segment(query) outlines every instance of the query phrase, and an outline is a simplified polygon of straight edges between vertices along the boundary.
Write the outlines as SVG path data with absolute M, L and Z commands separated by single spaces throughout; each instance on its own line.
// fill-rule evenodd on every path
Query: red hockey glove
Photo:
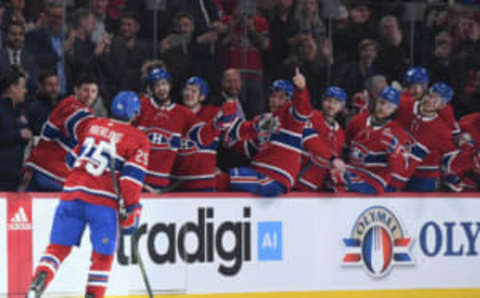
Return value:
M 140 204 L 137 204 L 127 207 L 127 217 L 123 220 L 120 219 L 120 225 L 121 229 L 125 235 L 129 235 L 134 233 L 138 227 L 140 220 L 142 205 Z
M 217 114 L 214 119 L 214 124 L 217 129 L 223 130 L 228 129 L 235 119 L 237 111 L 237 104 L 235 101 L 231 101 L 223 104 L 220 110 Z

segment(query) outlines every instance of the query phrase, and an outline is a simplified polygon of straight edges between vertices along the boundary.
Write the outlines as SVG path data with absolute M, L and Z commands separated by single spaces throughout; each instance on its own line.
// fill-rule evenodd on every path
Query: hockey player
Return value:
M 440 174 L 441 159 L 451 157 L 451 153 L 456 150 L 451 132 L 451 127 L 447 121 L 438 114 L 452 98 L 454 92 L 449 86 L 444 83 L 435 83 L 423 97 L 420 101 L 410 102 L 402 102 L 402 108 L 399 110 L 397 119 L 415 140 L 415 144 L 409 149 L 411 158 L 409 164 L 407 178 L 410 178 L 405 190 L 419 192 L 430 192 L 438 190 Z
M 78 246 L 87 224 L 91 234 L 90 238 L 93 247 L 85 297 L 94 298 L 104 297 L 117 243 L 119 225 L 126 235 L 133 233 L 138 225 L 141 209 L 139 198 L 148 163 L 149 143 L 144 134 L 129 124 L 140 113 L 140 100 L 134 92 L 120 92 L 113 100 L 111 111 L 113 119 L 97 118 L 89 122 L 85 129 L 79 131 L 79 144 L 75 149 L 75 154 L 70 154 L 68 160 L 72 170 L 67 179 L 56 210 L 50 237 L 50 241 L 35 271 L 33 280 L 26 298 L 39 297 L 51 282 L 65 258 L 70 254 L 73 245 Z M 127 215 L 125 220 L 118 220 L 119 196 L 124 199 Z M 116 194 L 110 170 L 114 168 L 121 194 Z
M 215 136 L 214 140 L 209 144 L 203 146 L 198 144 L 188 136 L 183 136 L 175 161 L 172 171 L 172 178 L 182 182 L 175 188 L 178 190 L 203 191 L 214 191 L 216 187 L 216 152 L 218 145 L 218 136 Z M 207 96 L 209 89 L 207 84 L 201 77 L 192 77 L 187 80 L 182 93 L 182 104 L 196 114 L 197 120 L 205 123 L 214 119 L 221 108 L 211 105 L 204 105 L 202 104 Z
M 327 190 L 328 186 L 326 184 L 330 175 L 330 171 L 331 167 L 340 168 L 344 167 L 344 163 L 341 159 L 342 152 L 345 140 L 343 130 L 339 124 L 334 118 L 344 107 L 346 100 L 346 95 L 343 89 L 335 86 L 332 86 L 327 88 L 323 95 L 322 107 L 322 111 L 314 110 L 312 116 L 311 120 L 313 127 L 317 132 L 319 136 L 323 141 L 322 145 L 326 147 L 328 155 L 324 156 L 316 155 L 312 155 L 307 152 L 301 157 L 307 162 L 302 162 L 302 169 L 295 185 L 295 188 L 302 191 L 318 191 Z
M 199 121 L 207 122 L 213 119 L 219 111 L 220 109 L 218 106 L 205 104 L 204 103 L 209 93 L 209 87 L 205 80 L 199 77 L 194 76 L 187 79 L 185 86 L 182 93 L 182 101 L 183 105 L 192 111 L 196 116 Z
M 449 160 L 445 159 L 442 164 L 445 175 L 445 183 L 448 188 L 455 192 L 468 191 L 478 191 L 480 188 L 480 132 L 480 113 L 472 113 L 461 118 L 459 122 L 462 131 L 458 140 L 459 151 L 458 149 Z
M 410 105 L 412 101 L 421 100 L 426 93 L 428 89 L 429 81 L 429 75 L 426 69 L 422 67 L 410 67 L 405 74 L 404 79 L 404 85 L 406 86 L 406 90 L 402 93 L 400 110 L 405 105 Z M 445 103 L 438 112 L 441 118 L 445 120 L 449 126 L 452 134 L 455 138 L 460 132 L 460 128 L 455 118 L 453 108 L 449 103 Z
M 162 69 L 155 69 L 150 72 L 147 81 L 151 93 L 151 97 L 141 97 L 142 112 L 136 124 L 140 128 L 146 133 L 151 145 L 151 152 L 150 156 L 149 167 L 145 182 L 154 190 L 160 190 L 166 187 L 170 184 L 170 174 L 175 161 L 175 158 L 181 144 L 182 136 L 188 136 L 200 146 L 209 146 L 218 135 L 218 130 L 224 129 L 229 126 L 234 119 L 235 115 L 235 104 L 224 105 L 211 122 L 206 125 L 199 123 L 194 113 L 186 107 L 173 103 L 170 98 L 171 80 L 171 74 Z
M 360 114 L 352 118 L 346 129 L 346 141 L 349 145 L 350 153 L 350 158 L 346 169 L 338 168 L 332 169 L 331 174 L 337 192 L 347 191 L 365 193 L 382 193 L 386 190 L 392 179 L 392 175 L 398 175 L 405 171 L 405 155 L 403 142 L 406 138 L 406 134 L 402 127 L 393 118 L 398 106 L 400 99 L 400 91 L 388 86 L 381 92 L 379 97 L 376 102 L 372 113 L 366 112 Z
M 417 100 L 421 99 L 426 92 L 428 88 L 429 80 L 429 75 L 427 71 L 424 67 L 410 67 L 405 74 L 403 79 L 404 87 L 406 88 L 402 95 L 402 101 L 404 97 L 408 97 L 413 100 Z
M 272 108 L 273 97 L 279 103 L 273 103 L 278 109 L 273 113 L 279 120 L 281 126 L 270 134 L 258 137 L 258 152 L 252 158 L 251 167 L 232 168 L 229 172 L 229 180 L 230 188 L 236 191 L 248 191 L 263 196 L 271 197 L 288 192 L 293 185 L 300 170 L 300 159 L 302 148 L 317 154 L 316 149 L 322 150 L 322 147 L 311 145 L 310 140 L 314 139 L 316 135 L 315 131 L 307 126 L 312 110 L 306 85 L 305 78 L 297 68 L 293 81 L 296 88 L 295 94 L 292 86 L 289 82 L 280 80 L 272 83 L 272 94 L 270 98 Z
M 33 191 L 61 191 L 64 182 L 70 172 L 65 163 L 65 159 L 68 153 L 72 151 L 78 141 L 77 131 L 87 124 L 94 116 L 90 107 L 97 97 L 98 93 L 98 84 L 95 78 L 83 74 L 76 83 L 74 90 L 74 94 L 62 100 L 52 112 L 43 126 L 38 145 L 34 147 L 25 165 L 24 180 L 20 190 Z

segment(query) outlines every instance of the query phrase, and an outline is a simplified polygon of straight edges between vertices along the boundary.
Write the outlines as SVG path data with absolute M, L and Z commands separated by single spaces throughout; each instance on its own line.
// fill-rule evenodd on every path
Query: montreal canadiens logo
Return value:
M 355 222 L 349 238 L 344 238 L 343 240 L 346 247 L 346 253 L 341 264 L 348 266 L 363 266 L 367 273 L 376 278 L 380 278 L 386 275 L 394 266 L 409 265 L 413 265 L 414 262 L 409 252 L 412 242 L 412 238 L 407 237 L 405 230 L 396 216 L 387 208 L 380 206 L 374 206 L 364 211 Z
M 180 148 L 180 136 L 163 129 L 159 128 L 149 128 L 144 130 L 145 134 L 146 134 L 150 142 L 150 148 L 153 150 L 176 149 Z

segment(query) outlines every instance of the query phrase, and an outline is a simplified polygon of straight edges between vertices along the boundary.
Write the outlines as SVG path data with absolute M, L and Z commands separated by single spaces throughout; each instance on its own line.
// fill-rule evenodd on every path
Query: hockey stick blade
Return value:
M 145 190 L 151 193 L 156 194 L 162 194 L 171 192 L 177 188 L 181 183 L 181 181 L 180 180 L 176 180 L 168 186 L 162 189 L 156 189 L 153 187 L 147 184 L 144 184 L 143 187 Z

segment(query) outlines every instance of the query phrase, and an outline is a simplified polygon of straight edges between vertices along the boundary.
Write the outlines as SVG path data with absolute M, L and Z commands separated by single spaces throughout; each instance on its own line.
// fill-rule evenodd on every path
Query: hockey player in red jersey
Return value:
M 422 67 L 410 67 L 407 71 L 404 76 L 404 83 L 406 90 L 402 93 L 401 102 L 401 106 L 413 101 L 421 100 L 428 90 L 429 80 L 429 75 L 426 69 Z M 455 118 L 453 108 L 448 102 L 444 102 L 438 112 L 439 116 L 446 121 L 453 136 L 457 136 L 460 132 L 460 128 Z
M 461 118 L 459 122 L 461 129 L 461 133 L 458 139 L 459 143 L 458 144 L 459 149 L 453 155 L 450 160 L 444 159 L 442 163 L 443 169 L 445 173 L 445 183 L 448 188 L 456 192 L 467 191 L 478 191 L 480 188 L 480 132 L 480 113 L 472 113 Z
M 400 92 L 392 87 L 386 87 L 381 93 L 375 104 L 372 114 L 367 111 L 352 118 L 346 129 L 346 141 L 349 146 L 350 152 L 350 156 L 348 164 L 346 168 L 334 168 L 331 172 L 333 181 L 335 185 L 335 190 L 341 192 L 345 191 L 365 193 L 382 193 L 387 190 L 393 175 L 400 175 L 405 172 L 405 153 L 402 141 L 406 140 L 406 134 L 402 127 L 393 118 L 395 112 L 398 106 L 400 99 Z
M 331 167 L 340 168 L 344 167 L 344 163 L 341 157 L 345 140 L 343 130 L 339 124 L 335 119 L 336 114 L 341 111 L 345 104 L 346 100 L 346 95 L 343 89 L 335 86 L 332 86 L 327 88 L 323 95 L 322 107 L 322 111 L 314 110 L 312 116 L 311 121 L 313 128 L 317 131 L 318 135 L 323 141 L 322 145 L 328 149 L 324 151 L 329 154 L 325 156 L 315 155 L 305 151 L 302 160 L 302 168 L 295 184 L 295 188 L 302 191 L 320 191 L 327 190 L 328 186 L 325 184 L 329 179 Z
M 24 180 L 20 190 L 33 191 L 61 191 L 63 183 L 70 172 L 65 163 L 65 159 L 68 153 L 72 151 L 78 141 L 77 131 L 86 125 L 90 119 L 94 118 L 93 111 L 89 108 L 96 98 L 98 93 L 98 85 L 96 80 L 90 76 L 84 75 L 75 83 L 74 94 L 62 100 L 52 112 L 43 126 L 42 129 L 39 142 L 33 149 L 26 163 L 26 167 L 24 175 Z
M 296 89 L 294 95 L 294 88 L 288 81 L 276 80 L 272 85 L 272 94 L 269 99 L 272 107 L 272 96 L 277 101 L 278 109 L 273 114 L 280 122 L 279 128 L 267 135 L 257 137 L 258 151 L 252 158 L 251 167 L 232 168 L 229 172 L 229 182 L 230 188 L 236 191 L 248 191 L 263 196 L 275 196 L 290 191 L 300 170 L 300 159 L 302 148 L 317 154 L 316 149 L 321 150 L 325 148 L 314 145 L 313 140 L 318 140 L 315 130 L 307 126 L 312 113 L 312 109 L 304 77 L 297 68 L 293 79 Z
M 218 135 L 210 144 L 204 145 L 200 145 L 188 136 L 183 136 L 175 161 L 172 171 L 172 178 L 182 182 L 175 188 L 178 190 L 201 191 L 214 191 L 216 187 L 216 152 L 218 144 Z M 182 104 L 196 114 L 197 120 L 205 123 L 214 119 L 219 112 L 220 108 L 216 106 L 202 104 L 207 96 L 209 91 L 207 83 L 200 77 L 192 77 L 187 80 L 182 93 Z
M 435 83 L 423 97 L 420 101 L 406 101 L 401 103 L 401 107 L 398 112 L 397 119 L 415 140 L 413 146 L 409 149 L 410 155 L 409 167 L 407 177 L 409 180 L 406 186 L 406 190 L 418 192 L 430 192 L 438 190 L 442 158 L 446 158 L 446 163 L 452 155 L 452 152 L 456 150 L 449 123 L 439 115 L 439 111 L 450 101 L 453 95 L 453 91 L 449 86 L 444 83 Z
M 141 129 L 146 133 L 151 145 L 151 150 L 148 173 L 145 180 L 148 185 L 155 190 L 161 190 L 170 184 L 170 174 L 174 164 L 176 156 L 181 144 L 182 136 L 192 135 L 194 140 L 201 146 L 207 146 L 211 144 L 218 135 L 218 130 L 229 125 L 234 120 L 235 114 L 231 104 L 226 106 L 217 113 L 216 117 L 207 125 L 203 123 L 199 123 L 194 113 L 186 107 L 173 103 L 170 98 L 171 76 L 168 72 L 162 69 L 155 69 L 150 72 L 147 80 L 152 97 L 141 97 L 142 112 L 136 124 Z
M 138 225 L 141 209 L 139 198 L 148 163 L 149 143 L 145 135 L 130 124 L 133 119 L 140 111 L 140 100 L 134 92 L 120 92 L 113 101 L 111 112 L 113 119 L 97 118 L 89 122 L 85 128 L 78 131 L 79 144 L 75 149 L 75 154 L 69 154 L 68 163 L 73 168 L 67 179 L 56 210 L 51 233 L 50 241 L 35 271 L 33 280 L 26 298 L 40 297 L 57 272 L 61 264 L 71 251 L 74 245 L 78 246 L 86 226 L 88 225 L 93 248 L 86 289 L 85 297 L 94 298 L 104 297 L 116 247 L 119 225 L 126 235 L 133 233 Z M 118 220 L 117 213 L 119 206 L 118 195 L 124 199 L 127 215 L 126 219 Z M 112 182 L 112 169 L 114 170 L 121 194 L 117 194 Z

